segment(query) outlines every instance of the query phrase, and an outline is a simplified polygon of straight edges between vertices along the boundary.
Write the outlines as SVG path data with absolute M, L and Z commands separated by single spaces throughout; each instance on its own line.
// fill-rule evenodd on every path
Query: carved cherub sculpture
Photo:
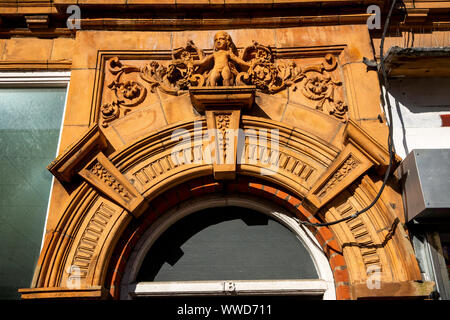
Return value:
M 237 50 L 229 34 L 223 31 L 216 32 L 214 39 L 214 50 L 213 54 L 193 63 L 195 66 L 199 66 L 199 70 L 205 68 L 213 66 L 209 74 L 207 81 L 207 86 L 218 86 L 221 78 L 222 81 L 222 86 L 230 86 L 234 84 L 234 77 L 238 72 L 236 69 L 237 66 L 244 71 L 248 69 L 250 65 L 239 57 L 238 56 Z

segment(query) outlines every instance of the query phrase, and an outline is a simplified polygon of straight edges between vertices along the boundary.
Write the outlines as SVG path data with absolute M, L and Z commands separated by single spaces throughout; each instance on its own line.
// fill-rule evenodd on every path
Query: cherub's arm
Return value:
M 196 73 L 200 73 L 201 74 L 208 69 L 212 69 L 214 65 L 214 56 L 215 55 L 211 54 L 200 60 L 196 60 L 192 63 L 194 67 L 197 67 L 198 66 Z
M 243 60 L 239 57 L 232 53 L 231 53 L 229 57 L 230 57 L 230 61 L 231 60 L 237 64 L 244 70 L 242 71 L 246 71 L 250 68 L 250 64 L 247 62 Z

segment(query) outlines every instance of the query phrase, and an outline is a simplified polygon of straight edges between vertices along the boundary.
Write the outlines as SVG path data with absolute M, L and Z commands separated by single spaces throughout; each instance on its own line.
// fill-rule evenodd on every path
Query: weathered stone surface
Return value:
M 16 39 L 0 40 L 1 63 L 31 62 L 41 66 L 59 62 L 71 65 L 72 73 L 62 134 L 59 158 L 73 164 L 73 174 L 53 170 L 57 178 L 52 191 L 46 239 L 33 282 L 34 289 L 22 290 L 23 298 L 50 298 L 73 297 L 105 298 L 111 253 L 121 246 L 120 237 L 134 216 L 139 217 L 147 205 L 164 212 L 171 203 L 158 204 L 157 197 L 195 179 L 205 179 L 203 188 L 219 192 L 214 183 L 227 179 L 230 184 L 245 177 L 250 182 L 237 188 L 250 190 L 250 184 L 258 185 L 257 179 L 266 180 L 280 189 L 270 195 L 274 201 L 285 201 L 313 221 L 334 221 L 366 206 L 375 196 L 380 184 L 380 175 L 386 166 L 386 124 L 377 118 L 381 114 L 377 74 L 362 63 L 363 57 L 374 58 L 366 25 L 336 25 L 283 28 L 237 29 L 225 30 L 229 37 L 220 30 L 184 31 L 126 31 L 80 30 L 74 39 Z M 413 281 L 420 279 L 420 272 L 405 231 L 398 221 L 402 209 L 400 205 L 393 208 L 390 203 L 401 203 L 396 188 L 387 188 L 379 203 L 364 216 L 329 228 L 318 228 L 315 233 L 328 256 L 335 279 L 338 296 L 344 299 L 369 296 L 359 285 L 367 280 L 367 267 L 381 267 L 383 285 L 398 296 L 422 296 L 428 289 L 418 290 Z M 234 143 L 231 163 L 224 164 L 204 161 L 202 153 L 210 141 L 203 141 L 209 128 L 221 131 L 241 129 L 244 134 L 276 137 L 276 143 L 265 144 L 264 140 L 246 138 L 240 146 Z M 93 144 L 86 141 L 86 131 L 98 127 L 104 140 L 102 147 L 89 149 Z M 102 227 L 96 230 L 96 241 L 87 252 L 83 252 L 87 239 L 85 232 L 99 221 Z M 75 279 L 82 281 L 84 290 L 68 290 L 67 283 Z M 228 141 L 217 136 L 216 150 L 226 150 Z M 179 155 L 192 155 L 177 163 L 172 152 L 180 146 Z M 253 195 L 259 196 L 275 188 L 261 186 Z M 79 266 L 81 273 L 64 271 L 72 265 Z M 252 86 L 256 87 L 254 96 L 242 98 Z M 197 88 L 210 92 L 210 96 L 201 98 Z M 126 4 L 150 4 L 146 1 L 133 0 Z M 200 4 L 187 1 L 179 4 L 187 7 Z M 230 7 L 244 5 L 225 1 L 223 5 Z M 239 151 L 243 154 L 244 163 L 237 163 Z M 189 136 L 188 142 L 180 139 L 181 132 Z M 61 7 L 70 3 L 62 1 L 56 3 Z M 223 35 L 227 43 L 217 42 Z M 76 149 L 66 149 L 75 142 Z M 341 247 L 342 255 L 335 253 Z M 124 4 L 119 1 L 109 5 Z

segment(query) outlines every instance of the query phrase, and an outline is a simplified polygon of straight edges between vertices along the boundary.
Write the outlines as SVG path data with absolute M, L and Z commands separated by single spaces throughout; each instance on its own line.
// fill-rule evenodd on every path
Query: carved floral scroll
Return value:
M 229 85 L 234 86 L 255 86 L 259 91 L 269 94 L 274 94 L 290 87 L 295 91 L 299 91 L 311 104 L 314 108 L 331 116 L 343 122 L 347 120 L 347 106 L 343 99 L 343 91 L 342 82 L 337 79 L 336 72 L 338 63 L 336 56 L 327 53 L 320 62 L 307 65 L 298 65 L 294 60 L 278 59 L 274 49 L 254 41 L 252 45 L 243 49 L 240 55 L 233 43 L 230 36 L 224 32 L 218 32 L 215 38 L 214 50 L 212 54 L 204 55 L 203 51 L 197 48 L 192 41 L 188 41 L 186 46 L 172 51 L 171 61 L 150 61 L 140 67 L 125 64 L 117 57 L 112 58 L 107 61 L 107 71 L 113 76 L 113 80 L 107 84 L 108 89 L 115 93 L 113 100 L 102 104 L 100 110 L 102 124 L 105 128 L 108 123 L 124 115 L 143 102 L 148 92 L 156 92 L 157 88 L 168 95 L 179 95 L 194 87 L 219 86 Z M 134 80 L 125 79 L 127 74 L 135 74 Z M 221 35 L 224 39 L 220 40 Z

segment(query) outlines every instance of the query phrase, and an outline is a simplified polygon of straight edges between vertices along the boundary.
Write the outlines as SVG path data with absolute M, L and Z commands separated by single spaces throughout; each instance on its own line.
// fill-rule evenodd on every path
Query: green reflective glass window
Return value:
M 20 297 L 16 289 L 30 286 L 34 270 L 40 251 L 52 179 L 51 175 L 45 167 L 55 158 L 64 108 L 66 88 L 0 88 L 0 299 L 15 299 Z

